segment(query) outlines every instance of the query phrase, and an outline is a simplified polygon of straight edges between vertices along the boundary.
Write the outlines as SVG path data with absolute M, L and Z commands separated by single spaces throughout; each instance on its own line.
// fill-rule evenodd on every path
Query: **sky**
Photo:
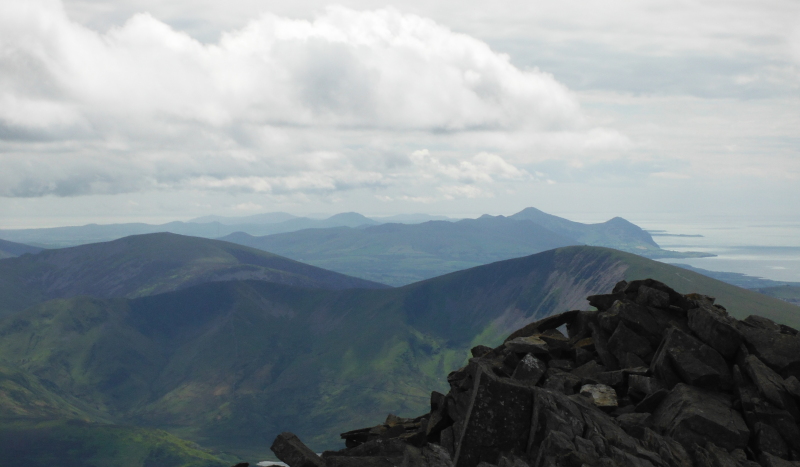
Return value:
M 383 2 L 356 0 L 334 3 L 312 0 L 281 1 L 7 0 L 0 3 L 0 229 L 135 221 L 162 222 L 211 214 L 236 216 L 277 210 L 300 214 L 355 211 L 374 216 L 419 212 L 464 217 L 513 213 L 529 206 L 588 223 L 622 215 L 630 220 L 668 218 L 699 222 L 714 217 L 800 221 L 800 2 L 795 0 L 723 1 L 509 1 L 494 4 L 471 0 Z

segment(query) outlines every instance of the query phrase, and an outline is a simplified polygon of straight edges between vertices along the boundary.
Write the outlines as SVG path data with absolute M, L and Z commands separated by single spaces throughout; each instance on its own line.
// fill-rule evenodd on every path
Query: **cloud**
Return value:
M 71 21 L 58 0 L 34 0 L 27 2 L 5 2 L 0 5 L 0 158 L 4 168 L 0 178 L 0 197 L 69 196 L 183 189 L 275 194 L 316 193 L 387 186 L 415 171 L 434 188 L 448 179 L 470 184 L 526 179 L 528 172 L 512 163 L 531 162 L 529 155 L 543 148 L 550 158 L 570 153 L 585 155 L 598 146 L 625 150 L 626 138 L 613 130 L 589 126 L 573 93 L 547 73 L 516 68 L 506 55 L 493 51 L 486 43 L 425 18 L 388 8 L 366 12 L 331 6 L 311 20 L 299 20 L 266 13 L 241 28 L 223 33 L 215 43 L 202 43 L 146 13 L 135 14 L 122 24 L 101 33 Z M 411 146 L 435 146 L 443 156 L 415 155 Z

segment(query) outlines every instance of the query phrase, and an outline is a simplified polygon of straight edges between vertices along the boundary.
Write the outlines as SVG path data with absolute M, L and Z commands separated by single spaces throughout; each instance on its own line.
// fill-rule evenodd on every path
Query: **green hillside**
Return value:
M 359 287 L 378 288 L 386 286 L 322 269 L 259 250 L 221 241 L 163 233 L 132 236 L 115 241 L 54 250 L 46 250 L 36 255 L 27 255 L 0 261 L 0 294 L 4 299 L 0 301 L 0 316 L 17 311 L 49 299 L 88 295 L 99 297 L 136 297 L 164 292 L 206 282 L 251 279 L 301 286 L 334 289 Z
M 157 467 L 229 467 L 232 462 L 223 460 L 190 442 L 178 438 L 164 431 L 138 427 L 101 424 L 75 420 L 54 420 L 0 419 L 0 452 L 4 467 Z
M 713 295 L 737 317 L 760 314 L 799 328 L 800 307 L 631 254 L 598 247 L 569 247 L 461 271 L 396 289 L 319 290 L 258 281 L 215 282 L 153 296 L 131 299 L 98 299 L 83 297 L 46 302 L 0 321 L 0 353 L 4 365 L 21 369 L 54 389 L 75 408 L 79 403 L 103 412 L 116 423 L 160 428 L 180 437 L 254 461 L 269 457 L 268 445 L 279 431 L 295 431 L 316 450 L 340 446 L 339 433 L 355 426 L 375 425 L 391 411 L 403 417 L 424 411 L 431 390 L 443 390 L 444 375 L 465 362 L 469 348 L 477 344 L 496 345 L 506 334 L 530 321 L 560 311 L 588 306 L 585 296 L 609 291 L 618 280 L 651 277 L 664 281 L 682 292 L 696 291 Z

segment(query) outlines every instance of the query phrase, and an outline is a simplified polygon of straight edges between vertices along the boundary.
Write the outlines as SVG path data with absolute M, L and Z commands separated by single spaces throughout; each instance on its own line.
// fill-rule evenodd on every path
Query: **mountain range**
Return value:
M 530 208 L 508 217 L 484 215 L 477 219 L 464 219 L 456 222 L 432 221 L 412 225 L 396 224 L 385 224 L 352 228 L 309 229 L 288 233 L 256 237 L 242 232 L 234 233 L 221 239 L 268 251 L 331 270 L 395 286 L 400 286 L 459 270 L 496 261 L 529 255 L 558 247 L 581 244 L 614 248 L 648 257 L 657 258 L 695 255 L 661 250 L 646 231 L 619 217 L 597 224 L 585 224 L 574 222 Z
M 257 262 L 228 259 L 261 252 L 223 242 L 164 234 L 138 236 L 110 243 L 68 249 L 49 260 L 31 261 L 30 256 L 1 260 L 3 283 L 18 274 L 38 281 L 17 280 L 16 284 L 42 283 L 36 303 L 22 311 L 9 309 L 0 323 L 0 386 L 14 384 L 17 390 L 1 392 L 0 427 L 24 422 L 39 427 L 44 419 L 80 420 L 103 432 L 126 426 L 163 430 L 207 447 L 252 459 L 268 455 L 269 440 L 289 427 L 317 450 L 339 445 L 337 433 L 353 426 L 376 424 L 391 410 L 400 415 L 415 414 L 428 404 L 430 390 L 442 390 L 443 376 L 464 363 L 472 345 L 498 345 L 504 335 L 530 321 L 563 310 L 588 307 L 585 296 L 609 291 L 617 281 L 648 277 L 672 284 L 680 293 L 699 291 L 716 297 L 737 318 L 756 313 L 798 328 L 800 317 L 793 305 L 685 270 L 628 253 L 601 247 L 571 246 L 466 269 L 397 288 L 389 288 L 313 268 L 300 270 L 295 262 L 272 256 L 269 269 L 298 275 L 308 282 L 272 281 L 277 275 L 220 281 L 197 265 L 222 263 L 237 269 Z M 46 300 L 65 280 L 76 294 L 96 293 L 93 284 L 116 271 L 129 269 L 129 261 L 147 251 L 153 252 L 139 267 L 157 272 L 113 277 L 115 294 Z M 170 452 L 188 456 L 173 439 Z M 85 274 L 97 268 L 103 274 Z M 37 274 L 37 268 L 52 268 Z
M 25 255 L 0 261 L 0 316 L 20 310 L 49 299 L 88 295 L 101 298 L 145 296 L 209 282 L 250 279 L 322 289 L 363 288 L 383 288 L 387 286 L 322 269 L 259 250 L 221 241 L 163 233 L 127 237 L 113 241 L 60 249 L 46 250 L 34 255 Z

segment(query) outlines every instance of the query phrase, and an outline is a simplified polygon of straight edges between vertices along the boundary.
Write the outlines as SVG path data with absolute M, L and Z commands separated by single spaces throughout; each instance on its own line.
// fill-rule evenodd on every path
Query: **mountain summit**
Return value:
M 619 466 L 788 467 L 800 464 L 800 332 L 757 315 L 738 322 L 710 297 L 698 294 L 681 295 L 661 282 L 649 279 L 618 283 L 610 294 L 587 297 L 596 310 L 563 312 L 523 326 L 497 347 L 476 346 L 467 365 L 447 375 L 448 393 L 432 392 L 429 412 L 413 419 L 389 415 L 381 425 L 341 433 L 347 448 L 316 455 L 291 433 L 277 435 L 271 450 L 291 467 L 326 467 L 407 465 L 417 467 L 541 467 Z

